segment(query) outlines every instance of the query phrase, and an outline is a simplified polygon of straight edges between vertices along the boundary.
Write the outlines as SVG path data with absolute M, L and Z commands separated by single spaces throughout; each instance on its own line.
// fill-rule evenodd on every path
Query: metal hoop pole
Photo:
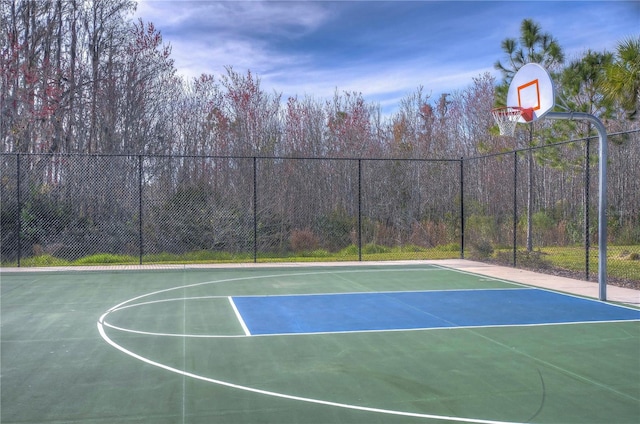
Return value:
M 599 293 L 599 299 L 606 302 L 607 257 L 607 220 L 606 216 L 607 202 L 607 151 L 608 147 L 606 130 L 603 124 L 598 118 L 593 115 L 581 112 L 571 112 L 567 113 L 555 112 L 550 112 L 543 116 L 545 118 L 559 120 L 586 120 L 593 123 L 599 135 L 599 189 L 598 232 L 599 254 L 598 271 Z

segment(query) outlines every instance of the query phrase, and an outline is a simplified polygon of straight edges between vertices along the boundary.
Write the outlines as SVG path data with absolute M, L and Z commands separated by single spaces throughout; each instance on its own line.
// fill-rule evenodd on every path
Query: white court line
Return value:
M 369 269 L 363 270 L 351 270 L 341 271 L 303 272 L 260 275 L 256 276 L 232 278 L 194 283 L 155 291 L 138 296 L 122 302 L 109 309 L 108 312 L 120 309 L 126 305 L 143 298 L 157 295 L 158 294 L 206 285 L 211 285 L 238 281 L 259 280 L 273 278 L 299 276 L 317 275 L 324 274 L 333 274 L 337 272 L 344 273 L 384 272 L 411 271 L 440 271 L 440 269 L 434 269 L 428 268 L 424 269 L 414 268 L 409 269 L 393 269 L 373 270 Z
M 391 415 L 433 419 L 447 421 L 481 424 L 519 424 L 519 423 L 489 420 L 437 415 L 391 410 L 354 405 L 303 397 L 281 393 L 268 391 L 214 379 L 195 374 L 174 368 L 169 366 L 149 359 L 133 352 L 116 343 L 108 337 L 104 329 L 103 323 L 105 316 L 110 312 L 106 312 L 99 319 L 97 323 L 98 330 L 102 338 L 110 345 L 120 351 L 147 364 L 188 377 L 215 384 L 236 389 L 269 396 L 310 403 L 361 411 Z
M 174 333 L 165 333 L 132 329 L 120 327 L 109 323 L 104 320 L 101 324 L 109 328 L 122 332 L 143 335 L 150 336 L 169 337 L 203 339 L 230 338 L 243 338 L 248 336 L 244 334 L 231 335 L 227 335 L 219 334 L 221 335 L 211 334 L 196 334 Z
M 251 336 L 251 334 L 247 326 L 237 308 L 231 296 L 228 296 L 228 299 L 240 324 L 241 325 L 246 336 Z
M 98 330 L 102 338 L 110 345 L 123 353 L 150 365 L 187 377 L 239 390 L 280 398 L 354 410 L 400 416 L 433 419 L 447 421 L 483 424 L 516 424 L 510 422 L 429 414 L 411 412 L 376 408 L 328 401 L 263 390 L 207 377 L 174 368 L 147 358 L 129 350 L 110 339 L 106 333 L 105 326 L 125 331 L 131 331 L 112 326 L 106 322 L 107 315 L 120 309 L 137 306 L 132 303 L 141 299 L 162 293 L 199 286 L 233 281 L 266 279 L 270 278 L 325 274 L 333 274 L 337 271 L 328 272 L 312 272 L 292 273 L 233 278 L 195 283 L 166 289 L 144 294 L 122 302 L 112 307 L 99 317 L 97 324 Z M 340 273 L 394 271 L 431 271 L 444 270 L 458 272 L 491 279 L 508 282 L 517 286 L 528 288 L 533 288 L 532 286 L 516 283 L 511 281 L 482 276 L 478 274 L 438 266 L 439 269 L 364 270 L 339 271 Z M 162 301 L 150 301 L 136 304 L 138 305 L 153 303 Z M 233 308 L 237 311 L 232 299 L 228 297 Z M 244 323 L 240 315 L 236 312 L 239 322 Z M 251 335 L 247 328 L 244 334 Z M 206 335 L 198 336 L 193 337 L 211 337 Z M 185 337 L 187 335 L 183 334 L 179 336 Z
M 308 332 L 284 333 L 252 334 L 233 334 L 229 335 L 217 334 L 201 334 L 167 333 L 139 330 L 116 326 L 106 321 L 101 322 L 103 326 L 122 332 L 151 336 L 204 339 L 216 339 L 254 337 L 311 336 L 365 333 L 411 332 L 418 331 L 444 331 L 467 330 L 490 328 L 525 327 L 560 326 L 582 324 L 596 324 L 630 322 L 640 322 L 638 319 L 626 319 L 622 320 L 580 321 L 525 324 L 497 324 L 462 326 L 432 327 L 427 327 L 387 329 L 363 330 L 326 331 Z
M 213 296 L 206 296 L 160 299 L 151 301 L 131 304 L 123 304 L 119 307 L 110 309 L 104 316 L 103 325 L 118 331 L 146 335 L 169 337 L 196 338 L 235 338 L 246 337 L 299 336 L 337 334 L 409 331 L 428 331 L 459 330 L 479 328 L 525 327 L 582 324 L 615 323 L 619 322 L 640 321 L 636 319 L 606 320 L 580 321 L 562 321 L 525 324 L 497 324 L 475 325 L 455 325 L 439 327 L 425 327 L 388 329 L 329 331 L 286 333 L 251 334 L 231 296 L 223 295 L 215 295 Z M 227 298 L 245 334 L 200 334 L 170 333 L 139 330 L 121 327 L 107 322 L 106 315 L 126 309 L 154 304 L 170 302 L 209 299 L 222 299 Z M 386 291 L 374 292 L 381 294 L 408 293 L 455 292 L 471 291 L 526 290 L 547 291 L 555 294 L 564 295 L 582 300 L 598 302 L 595 300 L 524 285 L 517 284 L 516 288 L 508 288 L 469 289 L 437 290 L 393 291 Z M 266 295 L 243 295 L 239 297 L 278 297 L 301 296 L 323 296 L 359 294 L 367 294 L 363 292 L 328 292 L 326 293 L 286 294 Z M 636 310 L 622 305 L 610 305 L 625 309 Z

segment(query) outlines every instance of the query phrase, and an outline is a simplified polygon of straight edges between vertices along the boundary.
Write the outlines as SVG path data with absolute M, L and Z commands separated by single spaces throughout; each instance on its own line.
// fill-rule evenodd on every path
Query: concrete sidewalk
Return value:
M 529 271 L 515 268 L 461 259 L 448 259 L 444 260 L 412 260 L 390 261 L 360 261 L 338 262 L 287 262 L 253 263 L 188 264 L 174 265 L 119 265 L 99 266 L 16 268 L 0 268 L 0 282 L 2 273 L 15 272 L 45 272 L 68 271 L 118 271 L 160 269 L 253 268 L 261 268 L 328 266 L 406 265 L 427 264 L 439 265 L 462 271 L 466 271 L 487 276 L 587 297 L 597 299 L 599 294 L 599 286 L 597 282 L 591 282 Z M 640 307 L 640 291 L 611 285 L 607 285 L 607 301 L 617 302 Z
M 599 287 L 598 283 L 539 273 L 515 268 L 459 259 L 431 261 L 430 262 L 455 269 L 507 280 L 530 285 L 597 299 L 599 294 Z M 607 301 L 622 303 L 640 307 L 640 291 L 611 285 L 606 286 Z

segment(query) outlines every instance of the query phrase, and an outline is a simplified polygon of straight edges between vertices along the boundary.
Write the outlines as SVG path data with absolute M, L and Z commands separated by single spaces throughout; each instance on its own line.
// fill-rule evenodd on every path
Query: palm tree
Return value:
M 509 85 L 514 76 L 520 68 L 528 63 L 538 63 L 553 74 L 553 70 L 564 62 L 564 54 L 560 45 L 551 34 L 542 32 L 540 25 L 530 19 L 525 19 L 521 22 L 519 39 L 507 38 L 502 41 L 501 46 L 508 58 L 505 64 L 500 61 L 495 62 L 495 68 L 501 71 L 503 75 L 503 83 L 498 87 L 496 101 L 504 105 Z M 531 150 L 528 150 L 528 182 L 527 211 L 527 251 L 531 252 L 533 248 L 532 234 L 533 174 L 533 159 Z M 533 124 L 529 126 L 529 146 L 533 148 Z
M 548 70 L 552 70 L 564 62 L 564 54 L 561 47 L 555 38 L 549 33 L 543 33 L 539 24 L 530 19 L 524 19 L 521 24 L 520 30 L 521 34 L 519 39 L 511 38 L 507 38 L 502 41 L 501 46 L 503 50 L 508 56 L 508 62 L 504 64 L 500 61 L 495 62 L 495 68 L 499 70 L 503 73 L 504 82 L 508 85 L 515 74 L 520 68 L 528 63 L 537 63 Z
M 602 94 L 602 89 L 605 78 L 605 69 L 613 63 L 613 55 L 609 53 L 597 53 L 589 50 L 583 57 L 570 63 L 563 71 L 560 79 L 562 96 L 570 109 L 591 114 L 606 115 L 610 113 L 611 102 Z M 589 251 L 590 245 L 589 188 L 588 181 L 590 181 L 590 139 L 586 138 L 584 150 L 584 176 L 586 183 L 584 187 L 583 198 L 584 241 L 585 245 L 585 279 L 589 281 Z M 589 136 L 591 132 L 591 123 L 587 122 L 585 136 Z
M 618 44 L 615 61 L 606 68 L 606 78 L 603 85 L 604 94 L 612 101 L 618 101 L 626 112 L 629 119 L 636 119 L 640 105 L 640 37 L 636 38 L 627 38 Z

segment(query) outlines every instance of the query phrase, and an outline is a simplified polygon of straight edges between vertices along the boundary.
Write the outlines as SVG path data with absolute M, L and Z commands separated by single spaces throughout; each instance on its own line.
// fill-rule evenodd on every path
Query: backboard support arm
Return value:
M 598 219 L 598 239 L 599 251 L 598 272 L 599 294 L 599 300 L 606 301 L 607 271 L 607 219 L 606 215 L 607 203 L 607 153 L 608 149 L 606 129 L 601 121 L 593 115 L 581 112 L 547 112 L 543 118 L 559 120 L 585 120 L 591 122 L 597 130 L 599 137 L 599 196 Z

